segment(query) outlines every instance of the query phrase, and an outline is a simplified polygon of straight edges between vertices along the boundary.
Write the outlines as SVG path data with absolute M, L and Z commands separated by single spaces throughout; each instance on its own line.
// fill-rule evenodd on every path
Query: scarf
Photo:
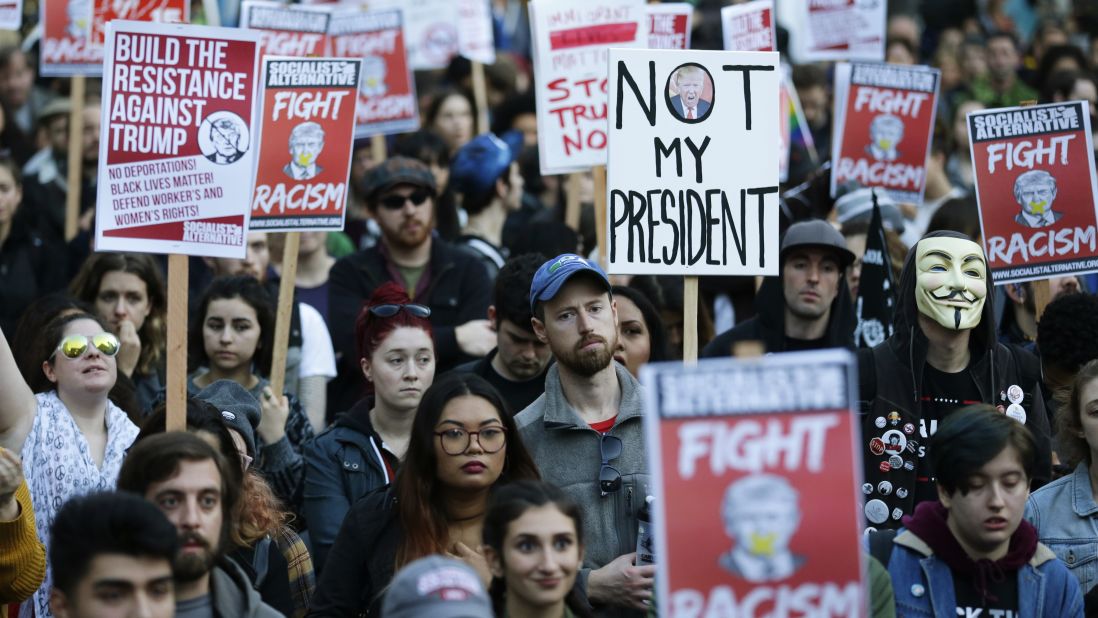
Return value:
M 970 579 L 984 603 L 999 601 L 988 589 L 990 582 L 1002 582 L 1007 574 L 1015 572 L 1027 563 L 1036 552 L 1038 541 L 1037 530 L 1024 519 L 1010 538 L 1007 554 L 1001 559 L 994 561 L 986 559 L 972 560 L 956 539 L 947 524 L 948 510 L 938 501 L 920 503 L 916 508 L 913 515 L 903 518 L 904 526 L 928 544 L 936 556 L 942 559 L 954 574 Z

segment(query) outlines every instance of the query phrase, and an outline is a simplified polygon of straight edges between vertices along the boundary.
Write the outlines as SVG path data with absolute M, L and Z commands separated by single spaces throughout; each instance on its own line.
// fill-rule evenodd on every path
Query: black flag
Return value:
M 854 334 L 857 346 L 871 348 L 881 343 L 893 333 L 893 314 L 895 303 L 895 293 L 886 239 L 876 192 L 874 189 L 872 195 L 873 208 L 871 221 L 868 229 L 855 306 L 856 310 L 857 324 Z

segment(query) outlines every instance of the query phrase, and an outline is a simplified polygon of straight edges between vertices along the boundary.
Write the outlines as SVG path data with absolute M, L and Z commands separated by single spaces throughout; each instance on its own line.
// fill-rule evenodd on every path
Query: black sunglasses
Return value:
M 410 200 L 414 206 L 421 206 L 432 194 L 425 189 L 418 189 L 406 196 L 398 194 L 393 194 L 383 197 L 378 200 L 380 207 L 389 210 L 397 210 L 402 209 L 407 201 Z
M 370 313 L 376 317 L 385 318 L 389 318 L 394 316 L 402 310 L 416 317 L 423 318 L 429 318 L 431 314 L 431 309 L 426 306 L 418 304 L 381 304 L 369 308 Z
M 620 472 L 608 463 L 622 454 L 623 444 L 620 438 L 605 434 L 601 436 L 600 446 L 601 464 L 599 474 L 600 495 L 604 497 L 621 489 L 622 483 Z

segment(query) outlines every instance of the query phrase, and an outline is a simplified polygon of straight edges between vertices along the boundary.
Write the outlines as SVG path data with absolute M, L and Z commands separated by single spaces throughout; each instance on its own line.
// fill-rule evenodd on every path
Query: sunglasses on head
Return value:
M 109 357 L 113 357 L 119 352 L 120 342 L 114 334 L 107 332 L 103 332 L 90 337 L 80 334 L 72 334 L 63 338 L 55 350 L 54 355 L 58 352 L 70 359 L 75 359 L 84 355 L 93 346 L 101 353 Z
M 370 313 L 376 317 L 385 318 L 393 317 L 402 310 L 416 317 L 423 318 L 429 318 L 431 314 L 431 309 L 426 306 L 418 304 L 381 304 L 369 308 Z
M 398 194 L 393 194 L 380 198 L 378 202 L 381 207 L 388 210 L 397 210 L 402 209 L 407 201 L 411 201 L 413 205 L 418 206 L 422 205 L 430 196 L 430 192 L 425 189 L 418 189 L 406 196 Z

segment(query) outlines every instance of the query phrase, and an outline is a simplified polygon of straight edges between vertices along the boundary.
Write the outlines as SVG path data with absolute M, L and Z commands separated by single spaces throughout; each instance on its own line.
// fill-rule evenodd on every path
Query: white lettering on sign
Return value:
M 932 94 L 917 92 L 901 92 L 890 89 L 881 89 L 862 86 L 857 88 L 854 106 L 855 111 L 868 110 L 875 113 L 899 114 L 914 117 L 918 116 L 923 103 L 929 99 Z
M 1002 261 L 1014 264 L 1015 255 L 1019 256 L 1022 262 L 1038 257 L 1047 256 L 1065 256 L 1077 254 L 1084 248 L 1094 253 L 1096 247 L 1096 231 L 1094 226 L 1065 228 L 1059 230 L 1039 231 L 1030 234 L 1014 233 L 1008 239 L 1001 236 L 988 237 L 988 254 L 991 262 Z
M 842 584 L 827 582 L 822 584 L 806 583 L 795 586 L 756 586 L 738 599 L 730 586 L 717 586 L 706 592 L 693 589 L 678 589 L 671 595 L 671 615 L 682 618 L 748 617 L 761 616 L 773 617 L 800 616 L 826 618 L 835 616 L 855 618 L 865 610 L 859 583 L 855 581 Z
M 728 470 L 758 472 L 767 469 L 781 469 L 792 472 L 819 472 L 822 467 L 828 431 L 840 425 L 841 419 L 837 413 L 810 415 L 799 415 L 786 422 L 781 419 L 770 419 L 764 422 L 750 419 L 743 419 L 732 422 L 713 420 L 686 422 L 679 427 L 679 472 L 683 479 L 693 478 L 700 460 L 707 458 L 710 471 L 718 478 Z
M 1029 140 L 1025 140 L 1017 143 L 1009 142 L 991 144 L 987 148 L 989 173 L 994 173 L 998 162 L 1005 162 L 1006 170 L 1011 170 L 1015 167 L 1030 168 L 1039 165 L 1051 165 L 1056 164 L 1059 157 L 1059 165 L 1068 165 L 1069 143 L 1076 138 L 1077 134 L 1050 137 L 1046 145 L 1044 138 L 1038 138 L 1035 143 Z

